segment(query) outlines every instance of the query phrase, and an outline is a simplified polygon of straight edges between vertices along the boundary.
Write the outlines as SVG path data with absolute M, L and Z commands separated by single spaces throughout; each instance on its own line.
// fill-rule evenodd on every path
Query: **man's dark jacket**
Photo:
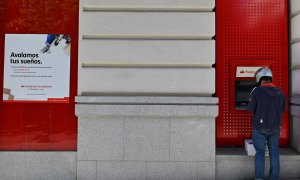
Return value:
M 282 117 L 282 113 L 285 112 L 286 108 L 286 101 L 284 93 L 283 93 L 279 87 L 275 87 L 272 83 L 271 85 L 261 86 L 257 87 L 253 89 L 250 95 L 249 101 L 248 108 L 249 111 L 253 112 L 254 115 L 252 121 L 253 127 L 256 129 L 276 129 L 280 130 L 281 123 Z

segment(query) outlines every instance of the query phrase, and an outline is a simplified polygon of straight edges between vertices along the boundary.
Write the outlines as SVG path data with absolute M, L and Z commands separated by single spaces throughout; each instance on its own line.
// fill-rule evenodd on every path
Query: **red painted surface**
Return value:
M 251 138 L 252 129 L 251 120 L 252 115 L 246 110 L 236 110 L 234 106 L 235 95 L 235 74 L 236 66 L 269 66 L 273 71 L 274 76 L 273 78 L 275 85 L 281 87 L 288 98 L 289 69 L 288 68 L 288 0 L 218 0 L 216 3 L 216 45 L 217 61 L 216 65 L 217 87 L 217 97 L 219 97 L 219 115 L 217 119 L 217 137 L 216 141 L 218 146 L 243 146 L 244 138 Z M 285 147 L 289 142 L 289 116 L 287 111 L 283 117 L 283 121 L 282 130 L 280 138 L 280 145 Z
M 77 150 L 77 119 L 75 115 L 75 103 L 74 98 L 77 94 L 77 75 L 78 53 L 78 14 L 79 4 L 78 0 L 0 0 L 0 68 L 2 71 L 0 81 L 0 89 L 3 89 L 4 42 L 4 37 L 5 33 L 22 34 L 70 34 L 72 39 L 71 58 L 70 103 L 3 103 L 0 95 L 0 150 Z

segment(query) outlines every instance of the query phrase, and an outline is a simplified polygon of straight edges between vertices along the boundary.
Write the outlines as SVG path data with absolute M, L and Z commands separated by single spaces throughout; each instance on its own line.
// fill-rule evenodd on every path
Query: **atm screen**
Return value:
M 238 110 L 246 110 L 247 108 L 249 96 L 254 87 L 256 87 L 257 84 L 255 80 L 249 81 L 237 80 L 239 81 L 235 81 L 235 109 Z

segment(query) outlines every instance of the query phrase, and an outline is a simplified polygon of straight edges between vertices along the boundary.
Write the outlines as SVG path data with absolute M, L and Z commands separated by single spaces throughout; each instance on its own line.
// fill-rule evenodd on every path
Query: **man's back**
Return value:
M 257 87 L 252 91 L 250 97 L 248 107 L 249 111 L 253 112 L 254 116 L 252 122 L 255 129 L 280 129 L 282 114 L 285 111 L 286 107 L 285 96 L 283 92 L 277 86 L 276 88 L 272 83 L 266 85 Z

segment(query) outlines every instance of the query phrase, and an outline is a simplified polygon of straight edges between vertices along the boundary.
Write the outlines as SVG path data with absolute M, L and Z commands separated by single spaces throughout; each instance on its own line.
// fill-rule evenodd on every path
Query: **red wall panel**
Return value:
M 216 59 L 217 95 L 219 98 L 219 115 L 217 119 L 217 137 L 216 141 L 218 146 L 243 146 L 244 138 L 251 138 L 252 128 L 251 119 L 252 115 L 246 110 L 237 110 L 234 108 L 235 94 L 235 75 L 236 66 L 270 66 L 274 75 L 274 84 L 282 88 L 288 98 L 289 77 L 288 60 L 288 0 L 216 0 L 216 45 L 217 61 Z M 289 144 L 289 120 L 288 111 L 283 116 L 283 122 L 280 140 L 281 147 Z
M 74 98 L 77 94 L 77 75 L 78 53 L 78 16 L 79 4 L 78 0 L 0 0 L 0 55 L 1 59 L 0 64 L 0 68 L 2 71 L 0 81 L 0 89 L 3 90 L 3 76 L 4 54 L 4 37 L 5 33 L 22 34 L 70 34 L 72 39 L 71 58 L 70 95 L 70 102 L 62 104 L 50 103 L 52 104 L 42 103 L 3 103 L 1 95 L 0 100 L 0 150 L 77 150 L 77 119 L 75 115 L 75 103 Z

